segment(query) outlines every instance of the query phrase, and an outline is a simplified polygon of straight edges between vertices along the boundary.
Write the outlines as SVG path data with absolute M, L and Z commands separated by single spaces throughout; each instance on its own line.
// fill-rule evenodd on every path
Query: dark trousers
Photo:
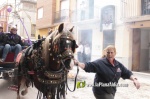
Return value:
M 99 95 L 95 93 L 94 94 L 95 98 L 98 99 L 114 99 L 114 95 L 112 94 L 105 94 Z

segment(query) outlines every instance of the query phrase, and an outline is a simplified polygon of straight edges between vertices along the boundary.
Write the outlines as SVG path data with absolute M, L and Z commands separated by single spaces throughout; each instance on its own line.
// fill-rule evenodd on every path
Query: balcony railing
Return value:
M 80 10 L 69 11 L 71 10 L 62 10 L 54 13 L 54 22 L 52 23 L 67 22 L 78 22 L 88 20 L 95 19 L 99 19 L 100 13 L 99 14 L 99 9 L 95 7 L 89 7 L 89 8 L 82 10 L 78 9 Z
M 99 19 L 100 13 L 99 14 L 99 9 L 95 7 L 89 7 L 89 8 L 81 10 L 76 10 L 71 12 L 73 13 L 70 14 L 71 20 L 69 21 L 73 22 L 76 22 L 85 21 L 93 19 Z
M 60 10 L 62 11 L 58 11 L 54 13 L 54 23 L 65 22 L 65 21 L 69 21 L 69 10 Z
M 36 0 L 20 0 L 20 2 L 24 2 L 35 3 L 38 1 Z

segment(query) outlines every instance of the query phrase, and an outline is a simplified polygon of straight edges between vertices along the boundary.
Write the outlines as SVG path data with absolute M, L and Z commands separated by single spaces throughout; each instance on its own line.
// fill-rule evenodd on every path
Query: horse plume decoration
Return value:
M 48 36 L 44 39 L 39 40 L 31 46 L 21 52 L 20 59 L 19 63 L 17 64 L 18 68 L 18 84 L 17 99 L 20 99 L 20 91 L 22 96 L 26 94 L 28 90 L 26 89 L 31 85 L 35 84 L 34 85 L 39 91 L 37 97 L 37 99 L 61 99 L 65 99 L 66 95 L 65 90 L 66 92 L 66 86 L 67 74 L 68 72 L 74 64 L 73 60 L 74 56 L 75 48 L 77 48 L 76 42 L 75 41 L 72 35 L 72 33 L 73 27 L 69 30 L 64 30 L 64 25 L 63 23 L 59 25 L 58 30 L 54 31 Z M 26 86 L 25 90 L 21 90 L 21 86 Z

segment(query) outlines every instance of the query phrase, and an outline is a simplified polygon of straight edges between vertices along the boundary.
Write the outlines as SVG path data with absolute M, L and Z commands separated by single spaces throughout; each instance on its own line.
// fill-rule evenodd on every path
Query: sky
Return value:
M 15 1 L 15 0 L 0 0 L 0 8 L 3 4 L 8 2 L 9 3 L 13 3 L 14 5 Z M 20 0 L 16 0 L 16 3 L 17 2 L 21 1 Z
M 0 0 L 0 6 L 5 2 L 8 0 Z

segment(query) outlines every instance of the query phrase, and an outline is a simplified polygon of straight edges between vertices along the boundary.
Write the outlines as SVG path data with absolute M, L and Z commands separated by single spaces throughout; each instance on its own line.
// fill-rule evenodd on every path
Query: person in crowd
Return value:
M 77 49 L 77 56 L 79 61 L 82 62 L 83 62 L 83 45 L 81 41 L 79 44 L 79 47 Z
M 4 31 L 3 33 L 3 28 L 4 27 L 0 26 L 0 57 L 2 57 L 3 49 L 5 45 L 5 40 L 6 42 Z M 0 58 L 0 63 L 2 61 Z
M 6 58 L 8 53 L 10 52 L 14 52 L 15 53 L 14 57 L 14 61 L 15 61 L 18 54 L 22 49 L 23 44 L 21 40 L 21 38 L 17 33 L 17 28 L 13 27 L 12 27 L 9 34 L 8 32 L 6 35 L 6 43 L 3 49 L 3 52 L 1 62 L 4 62 Z
M 105 48 L 106 53 L 106 57 L 98 59 L 94 61 L 90 62 L 82 63 L 77 60 L 74 60 L 75 64 L 80 67 L 87 72 L 91 72 L 96 73 L 94 80 L 93 92 L 96 99 L 114 99 L 116 91 L 116 87 L 119 86 L 118 83 L 118 82 L 121 76 L 124 79 L 130 79 L 134 84 L 137 89 L 141 88 L 140 87 L 140 84 L 138 80 L 134 75 L 133 77 L 133 73 L 129 70 L 121 63 L 115 59 L 116 51 L 116 50 L 115 46 L 111 45 L 110 45 Z
M 28 40 L 23 37 L 21 37 L 22 42 L 23 44 L 22 49 L 24 49 L 31 45 L 32 45 L 32 44 L 31 40 Z
M 91 49 L 88 43 L 86 43 L 84 47 L 84 51 L 85 57 L 84 55 L 85 61 L 85 62 L 89 62 L 91 58 Z
M 3 27 L 1 26 L 0 26 L 0 49 L 4 49 L 3 48 L 5 44 L 4 39 Z

